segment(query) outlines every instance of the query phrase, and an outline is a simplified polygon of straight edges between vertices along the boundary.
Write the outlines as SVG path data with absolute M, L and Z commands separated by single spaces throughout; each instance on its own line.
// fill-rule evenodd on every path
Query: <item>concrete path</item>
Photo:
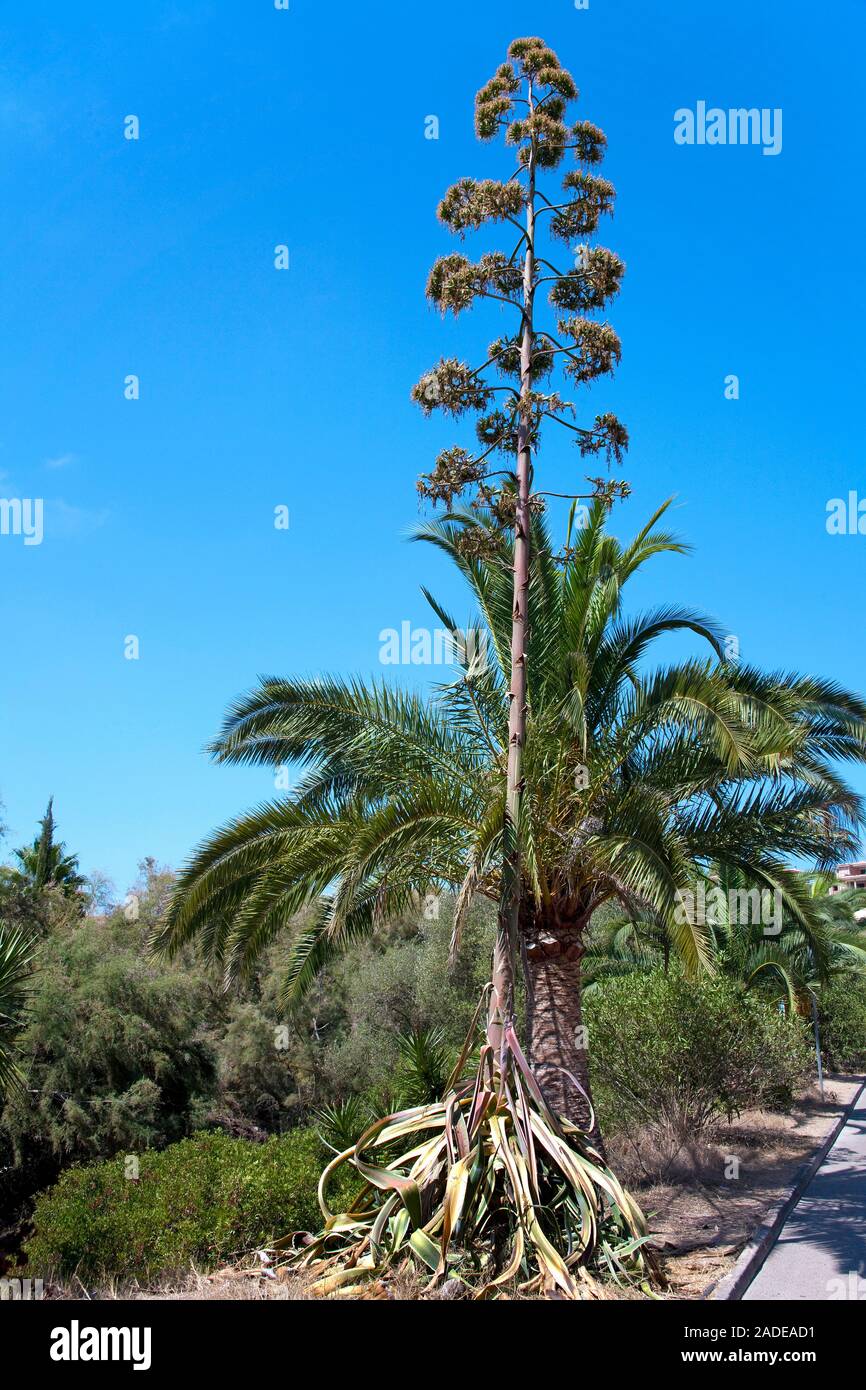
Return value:
M 757 1275 L 742 1296 L 744 1301 L 866 1299 L 866 1088 L 824 1162 L 787 1219 L 777 1241 Z

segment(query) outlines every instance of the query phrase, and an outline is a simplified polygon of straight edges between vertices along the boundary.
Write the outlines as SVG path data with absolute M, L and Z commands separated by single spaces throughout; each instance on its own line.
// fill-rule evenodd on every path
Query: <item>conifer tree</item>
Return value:
M 620 462 L 629 442 L 626 429 L 613 413 L 596 414 L 591 423 L 581 423 L 570 390 L 612 373 L 622 354 L 619 339 L 611 325 L 593 317 L 618 294 L 625 265 L 610 249 L 589 243 L 602 216 L 612 212 L 616 190 L 597 173 L 607 142 L 601 130 L 587 121 L 567 122 L 567 111 L 578 95 L 574 80 L 541 38 L 529 37 L 512 42 L 507 59 L 475 97 L 475 125 L 478 138 L 487 143 L 500 135 L 514 149 L 517 167 L 507 180 L 461 178 L 445 195 L 437 211 L 442 222 L 461 239 L 493 224 L 508 233 L 509 250 L 486 251 L 476 262 L 457 252 L 438 258 L 429 274 L 426 295 L 443 314 L 460 314 L 482 299 L 513 309 L 511 330 L 491 343 L 480 366 L 444 356 L 414 387 L 413 398 L 427 415 L 438 409 L 454 419 L 475 416 L 475 442 L 471 451 L 458 444 L 444 450 L 418 485 L 420 496 L 453 512 L 455 500 L 469 494 L 471 508 L 460 541 L 468 553 L 497 552 L 503 530 L 513 537 L 514 583 L 506 804 L 500 910 L 488 1028 L 491 1042 L 498 1052 L 504 1026 L 513 1016 L 513 960 L 518 939 L 521 890 L 520 826 L 523 791 L 522 760 L 526 734 L 531 515 L 550 494 L 536 488 L 535 467 L 547 421 L 566 428 L 583 459 L 599 456 Z M 591 496 L 610 502 L 629 493 L 625 481 L 603 476 L 590 478 Z M 554 263 L 548 242 L 573 250 L 574 266 L 564 270 Z M 566 160 L 572 162 L 553 197 L 542 186 Z M 546 292 L 549 324 L 541 314 L 541 301 Z
M 48 883 L 52 865 L 52 853 L 54 840 L 53 795 L 49 800 L 45 814 L 40 823 L 40 832 L 38 843 L 33 886 L 38 891 L 42 890 Z

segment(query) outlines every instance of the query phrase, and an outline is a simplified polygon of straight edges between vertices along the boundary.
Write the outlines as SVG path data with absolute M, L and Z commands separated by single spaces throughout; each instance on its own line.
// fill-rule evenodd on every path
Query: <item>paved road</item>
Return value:
M 862 1091 L 856 1107 L 826 1159 L 787 1220 L 779 1238 L 759 1272 L 742 1297 L 746 1300 L 826 1300 L 866 1296 L 866 1091 Z

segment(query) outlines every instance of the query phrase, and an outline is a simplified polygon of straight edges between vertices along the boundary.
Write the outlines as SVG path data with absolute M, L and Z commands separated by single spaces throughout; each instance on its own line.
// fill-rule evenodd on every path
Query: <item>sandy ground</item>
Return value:
M 827 1077 L 823 1101 L 816 1086 L 800 1096 L 790 1113 L 744 1112 L 731 1126 L 723 1125 L 711 1143 L 690 1144 L 661 1161 L 629 1146 L 611 1152 L 610 1159 L 643 1206 L 670 1283 L 668 1299 L 699 1299 L 725 1275 L 766 1213 L 789 1193 L 801 1165 L 814 1154 L 861 1086 L 862 1078 Z M 268 1280 L 252 1267 L 249 1271 L 224 1270 L 208 1276 L 195 1272 L 151 1289 L 130 1285 L 87 1290 L 78 1284 L 45 1290 L 48 1297 L 82 1301 L 90 1297 L 126 1300 L 305 1300 L 308 1296 L 305 1282 L 295 1277 Z M 417 1297 L 414 1287 L 394 1287 L 390 1296 L 405 1300 Z M 647 1165 L 657 1168 L 654 1181 L 647 1176 Z

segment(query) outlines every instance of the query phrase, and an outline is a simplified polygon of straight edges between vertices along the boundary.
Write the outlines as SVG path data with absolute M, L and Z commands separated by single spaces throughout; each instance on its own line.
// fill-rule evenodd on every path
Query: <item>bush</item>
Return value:
M 0 1117 L 0 1164 L 10 1150 L 20 1165 L 30 1169 L 53 1158 L 57 1164 L 106 1158 L 115 1153 L 157 1148 L 186 1137 L 193 1130 L 196 1106 L 214 1090 L 215 1062 L 201 1027 L 219 983 L 181 961 L 166 964 L 149 959 L 146 948 L 151 902 L 143 895 L 140 920 L 129 922 L 121 911 L 106 920 L 89 919 L 70 931 L 56 931 L 41 943 L 35 964 L 34 991 L 20 1045 L 28 1090 L 9 1097 Z
M 729 1119 L 746 1107 L 782 1106 L 790 1102 L 794 1088 L 805 1077 L 809 1064 L 809 1048 L 804 1022 L 781 1015 L 778 1010 L 730 980 L 712 976 L 690 982 L 677 973 L 654 972 L 609 981 L 585 998 L 584 1014 L 588 1035 L 593 1092 L 605 1132 L 627 1135 L 644 1126 L 685 1139 L 710 1130 L 722 1114 Z
M 125 1176 L 123 1157 L 66 1170 L 54 1187 L 37 1198 L 33 1217 L 34 1233 L 25 1248 L 29 1269 L 38 1277 L 78 1274 L 82 1278 L 146 1278 L 174 1274 L 190 1267 L 212 1268 L 294 1230 L 316 1230 L 322 1222 L 315 1191 L 326 1154 L 317 1136 L 310 1130 L 297 1130 L 259 1145 L 217 1133 L 199 1135 L 159 1151 L 148 1151 L 138 1156 L 139 1174 L 137 1181 Z M 348 1179 L 331 1196 L 349 1198 Z
M 398 1107 L 407 1097 L 403 1038 L 436 1032 L 449 1053 L 461 1048 L 487 980 L 495 932 L 495 914 L 486 903 L 475 903 L 469 914 L 455 963 L 448 963 L 453 916 L 453 899 L 443 894 L 438 918 L 420 923 L 410 917 L 393 924 L 356 949 L 332 970 L 343 1007 L 343 1017 L 324 1045 L 319 1062 L 326 1099 L 332 1101 L 351 1095 L 361 1095 L 375 1112 Z
M 214 1120 L 243 1137 L 255 1137 L 255 1132 L 280 1133 L 298 1124 L 301 1103 L 289 1048 L 282 1050 L 276 1044 L 276 1011 L 269 1016 L 258 1003 L 247 1000 L 236 1000 L 231 1003 L 226 1021 L 218 1020 L 218 1026 L 208 1038 L 217 1060 L 217 1093 L 211 1106 L 206 1112 L 203 1128 L 213 1127 Z
M 819 994 L 819 1016 L 822 1054 L 825 1065 L 829 1071 L 858 1072 L 866 1068 L 866 982 L 850 977 L 836 981 Z

